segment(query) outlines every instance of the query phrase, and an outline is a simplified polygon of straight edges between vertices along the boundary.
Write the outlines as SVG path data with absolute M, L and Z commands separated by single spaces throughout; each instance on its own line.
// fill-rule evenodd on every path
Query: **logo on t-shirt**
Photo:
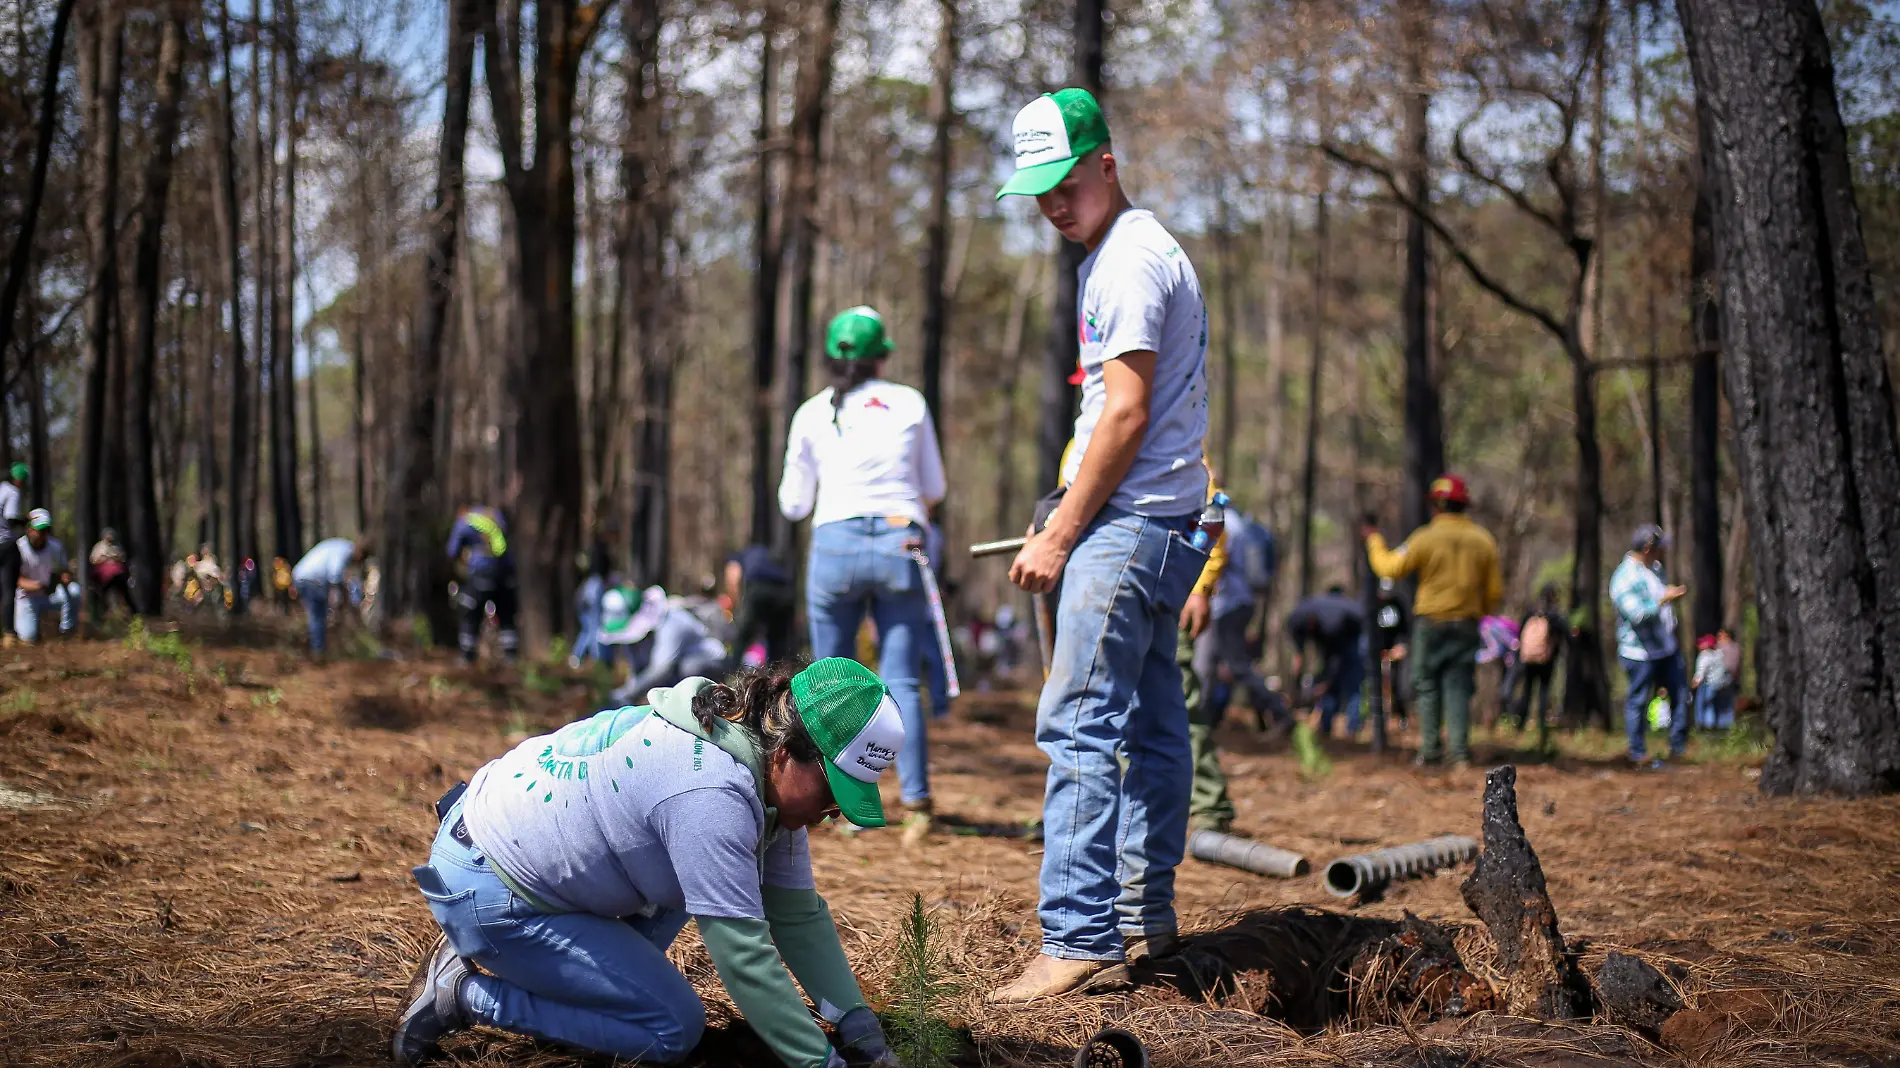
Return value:
M 1085 314 L 1079 318 L 1078 340 L 1082 344 L 1089 344 L 1098 343 L 1103 339 L 1094 314 Z
M 890 407 L 879 398 L 875 396 L 870 396 L 865 402 L 865 407 L 882 410 L 889 411 Z

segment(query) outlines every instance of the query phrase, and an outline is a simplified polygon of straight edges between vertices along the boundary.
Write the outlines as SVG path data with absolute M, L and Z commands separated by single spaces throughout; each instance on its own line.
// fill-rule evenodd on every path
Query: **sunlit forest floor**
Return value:
M 231 632 L 212 622 L 128 640 L 75 641 L 0 652 L 0 1065 L 224 1068 L 380 1064 L 404 985 L 434 930 L 408 869 L 423 859 L 435 825 L 429 802 L 520 737 L 591 711 L 595 681 L 548 670 L 464 670 L 448 660 L 347 659 L 315 667 L 298 653 L 299 621 L 278 617 Z M 1900 801 L 1788 801 L 1758 797 L 1748 753 L 1700 738 L 1688 764 L 1653 773 L 1625 769 L 1606 735 L 1564 735 L 1555 759 L 1529 761 L 1502 738 L 1480 735 L 1481 764 L 1519 759 L 1521 818 L 1542 860 L 1566 935 L 1583 940 L 1585 965 L 1620 947 L 1666 969 L 1696 1015 L 1657 1040 L 1598 1021 L 1557 1028 L 1490 1015 L 1415 1025 L 1342 1020 L 1305 1034 L 1227 1003 L 1205 1006 L 1163 989 L 998 1010 L 981 999 L 1038 951 L 1034 907 L 1039 845 L 1006 832 L 1037 817 L 1045 765 L 1031 738 L 1031 695 L 973 694 L 931 734 L 937 806 L 962 829 L 812 834 L 818 877 L 873 1001 L 890 996 L 899 920 L 917 892 L 938 920 L 947 977 L 958 985 L 945 1011 L 969 1036 L 962 1064 L 1066 1065 L 1091 1031 L 1113 1021 L 1141 1036 L 1158 1065 L 1221 1063 L 1321 1065 L 1900 1064 Z M 1381 758 L 1333 741 L 1330 771 L 1300 761 L 1234 716 L 1223 735 L 1243 833 L 1305 854 L 1317 870 L 1333 856 L 1450 833 L 1477 835 L 1483 772 L 1419 773 L 1403 750 Z M 1339 908 L 1317 878 L 1268 879 L 1187 860 L 1177 890 L 1185 929 L 1214 929 L 1251 910 L 1297 905 Z M 711 1028 L 692 1065 L 776 1063 L 732 1014 L 690 926 L 673 952 L 707 999 Z M 1457 894 L 1463 870 L 1396 885 L 1355 914 L 1474 923 Z M 450 1064 L 540 1066 L 610 1063 L 480 1030 L 450 1043 Z

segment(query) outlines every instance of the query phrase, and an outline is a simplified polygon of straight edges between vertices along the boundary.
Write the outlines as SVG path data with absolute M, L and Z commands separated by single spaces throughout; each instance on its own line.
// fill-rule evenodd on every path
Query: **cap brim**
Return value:
M 1079 161 L 1079 157 L 1068 158 L 1018 169 L 996 195 L 996 199 L 1011 195 L 1038 196 L 1051 190 L 1063 180 Z
M 854 825 L 865 828 L 874 828 L 887 826 L 877 782 L 861 782 L 836 767 L 831 761 L 826 760 L 825 768 L 835 800 L 842 815 Z

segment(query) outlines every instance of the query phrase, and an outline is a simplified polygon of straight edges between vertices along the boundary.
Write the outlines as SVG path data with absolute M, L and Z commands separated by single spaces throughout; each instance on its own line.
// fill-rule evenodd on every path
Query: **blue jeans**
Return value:
M 17 591 L 14 608 L 14 631 L 21 640 L 30 643 L 39 640 L 40 616 L 57 610 L 59 615 L 59 634 L 71 634 L 76 628 L 78 612 L 82 601 L 82 591 L 77 583 L 55 584 L 49 590 L 35 592 Z
M 472 974 L 461 989 L 462 1006 L 477 1023 L 642 1062 L 667 1063 L 683 1059 L 699 1042 L 705 1027 L 705 1009 L 687 979 L 665 959 L 666 950 L 688 918 L 684 912 L 663 909 L 656 916 L 615 919 L 582 913 L 544 914 L 508 891 L 480 852 L 456 841 L 449 832 L 462 815 L 459 801 L 438 831 L 428 864 L 415 872 L 431 911 L 456 953 L 479 964 L 488 974 Z
M 1642 760 L 1646 754 L 1645 734 L 1648 706 L 1659 686 L 1666 695 L 1671 709 L 1669 743 L 1671 756 L 1679 756 L 1686 748 L 1690 720 L 1683 663 L 1679 654 L 1671 654 L 1659 659 L 1643 661 L 1622 658 L 1629 686 L 1625 709 L 1629 756 L 1633 760 Z
M 921 657 L 937 651 L 917 565 L 906 547 L 921 541 L 924 532 L 913 526 L 895 526 L 883 518 L 861 517 L 824 524 L 813 530 L 806 583 L 808 614 L 814 658 L 835 657 L 855 658 L 857 633 L 868 606 L 879 640 L 879 673 L 901 713 L 907 739 L 896 763 L 903 801 L 908 805 L 929 799 L 927 726 L 920 694 Z
M 1726 729 L 1734 727 L 1734 689 L 1705 684 L 1696 688 L 1694 700 L 1697 727 L 1704 729 Z
M 300 580 L 295 583 L 299 598 L 306 611 L 309 646 L 313 654 L 324 653 L 326 638 L 330 585 L 316 580 Z
M 1192 775 L 1187 711 L 1176 651 L 1179 612 L 1208 558 L 1184 537 L 1193 517 L 1148 518 L 1106 506 L 1087 528 L 1068 559 L 1060 589 L 1052 664 L 1038 707 L 1037 742 L 1050 761 L 1044 805 L 1045 850 L 1038 883 L 1044 954 L 1065 959 L 1112 960 L 1122 957 L 1124 937 L 1175 931 L 1174 872 L 1184 853 Z
M 599 642 L 601 615 L 601 600 L 605 591 L 604 581 L 597 575 L 589 575 L 578 588 L 575 601 L 578 621 L 578 632 L 571 654 L 572 663 L 578 664 L 589 659 L 602 660 L 603 647 Z
M 1334 718 L 1344 707 L 1348 736 L 1356 736 L 1361 726 L 1361 693 L 1366 674 L 1363 644 L 1355 640 L 1327 664 L 1327 689 L 1317 702 L 1319 734 L 1323 737 L 1330 737 Z

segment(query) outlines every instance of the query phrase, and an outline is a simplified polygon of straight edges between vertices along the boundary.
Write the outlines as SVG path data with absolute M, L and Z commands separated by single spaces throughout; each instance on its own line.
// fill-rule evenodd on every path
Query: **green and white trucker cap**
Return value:
M 1081 158 L 1110 141 L 1109 131 L 1096 98 L 1085 89 L 1072 87 L 1044 95 L 1021 109 L 1014 120 L 1013 131 L 1016 171 L 995 196 L 1018 195 L 1036 196 L 1048 192 L 1063 180 Z
M 831 320 L 827 330 L 826 351 L 828 358 L 836 360 L 875 360 L 883 358 L 893 350 L 880 315 L 875 309 L 867 305 L 860 305 L 840 313 Z
M 874 672 L 853 660 L 835 657 L 817 660 L 794 677 L 789 687 L 805 728 L 826 758 L 826 773 L 840 811 L 853 825 L 878 828 L 887 824 L 877 785 L 878 778 L 894 761 L 905 744 L 905 733 L 900 712 L 887 687 Z

